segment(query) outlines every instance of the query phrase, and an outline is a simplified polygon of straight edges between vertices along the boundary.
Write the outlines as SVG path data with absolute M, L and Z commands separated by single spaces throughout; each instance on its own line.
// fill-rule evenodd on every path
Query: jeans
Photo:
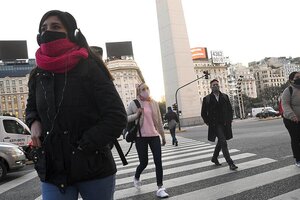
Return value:
M 290 135 L 291 140 L 291 144 L 293 155 L 297 162 L 299 162 L 300 160 L 300 122 L 296 123 L 288 119 L 284 118 L 283 117 L 283 121 Z
M 78 198 L 79 192 L 83 200 L 98 200 L 100 196 L 102 200 L 113 200 L 113 198 L 115 187 L 115 175 L 114 175 L 103 178 L 89 181 L 81 182 L 80 182 L 73 185 L 67 187 L 64 193 L 62 193 L 58 187 L 50 183 L 42 182 L 42 196 L 43 200 L 77 200 Z
M 221 124 L 217 124 L 216 129 L 216 135 L 218 139 L 217 146 L 216 144 L 215 149 L 213 154 L 213 158 L 217 158 L 219 155 L 220 150 L 222 150 L 223 155 L 226 160 L 227 163 L 229 164 L 233 164 L 233 162 L 230 156 L 227 143 L 225 136 L 225 126 Z
M 149 145 L 152 152 L 155 165 L 156 173 L 157 186 L 162 186 L 163 184 L 163 180 L 162 182 L 163 176 L 163 172 L 161 156 L 161 145 L 159 136 L 155 136 L 157 137 L 141 137 L 143 138 L 137 137 L 137 138 L 135 143 L 140 163 L 136 169 L 135 178 L 139 180 L 141 174 L 148 164 L 148 145 Z

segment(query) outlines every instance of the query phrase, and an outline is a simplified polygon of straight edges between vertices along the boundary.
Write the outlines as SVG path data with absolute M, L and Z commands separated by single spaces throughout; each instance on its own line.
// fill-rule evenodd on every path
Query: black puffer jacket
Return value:
M 43 145 L 38 151 L 38 160 L 35 166 L 41 180 L 52 183 L 63 189 L 68 185 L 76 182 L 105 177 L 116 173 L 116 166 L 109 145 L 119 137 L 127 122 L 126 111 L 113 83 L 109 78 L 105 70 L 100 67 L 93 59 L 90 58 L 80 61 L 76 67 L 66 73 L 61 74 L 57 74 L 37 68 L 32 72 L 29 82 L 29 94 L 26 111 L 26 122 L 30 127 L 34 120 L 39 120 L 42 124 L 42 137 Z M 77 149 L 79 145 L 82 150 Z

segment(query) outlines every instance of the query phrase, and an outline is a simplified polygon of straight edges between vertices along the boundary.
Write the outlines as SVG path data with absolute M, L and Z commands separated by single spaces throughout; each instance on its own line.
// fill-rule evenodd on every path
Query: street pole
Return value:
M 199 77 L 196 79 L 178 88 L 175 93 L 175 102 L 177 106 L 177 109 L 176 112 L 179 120 L 179 110 L 177 96 L 179 90 L 188 85 L 204 77 L 206 78 L 204 79 L 208 79 L 208 75 L 209 75 L 208 71 L 204 71 L 204 73 L 203 71 L 204 75 L 200 77 Z M 180 119 L 178 125 L 179 130 L 181 130 Z

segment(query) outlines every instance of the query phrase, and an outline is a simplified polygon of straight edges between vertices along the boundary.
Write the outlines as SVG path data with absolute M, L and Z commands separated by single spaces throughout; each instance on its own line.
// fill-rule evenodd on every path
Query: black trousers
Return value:
M 218 141 L 215 147 L 215 149 L 213 154 L 213 158 L 218 158 L 220 151 L 222 150 L 223 155 L 226 160 L 226 161 L 228 164 L 232 164 L 233 162 L 230 156 L 226 139 L 225 134 L 225 126 L 221 124 L 218 124 L 216 127 L 216 136 L 218 139 Z
M 283 118 L 283 121 L 290 135 L 291 141 L 291 146 L 294 158 L 295 158 L 298 163 L 300 160 L 300 123 L 297 123 L 285 118 Z
M 161 149 L 161 145 L 159 136 L 155 137 L 141 137 L 143 138 L 138 137 L 136 138 L 136 142 L 135 142 L 138 155 L 140 164 L 138 166 L 136 170 L 135 177 L 137 179 L 139 179 L 141 174 L 148 164 L 148 145 L 150 146 L 151 152 L 152 152 L 155 165 L 156 173 L 157 186 L 162 186 L 163 184 L 163 170 L 162 166 Z
M 176 125 L 174 128 L 170 129 L 169 128 L 172 139 L 172 143 L 173 145 L 177 142 L 176 133 Z

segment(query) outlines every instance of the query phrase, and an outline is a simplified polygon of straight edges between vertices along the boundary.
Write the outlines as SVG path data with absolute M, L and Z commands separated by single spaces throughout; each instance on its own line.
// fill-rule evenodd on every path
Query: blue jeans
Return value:
M 113 200 L 113 198 L 115 187 L 115 175 L 114 175 L 103 178 L 89 181 L 81 182 L 80 182 L 73 185 L 67 187 L 65 191 L 65 193 L 62 193 L 58 187 L 52 184 L 44 182 L 42 182 L 42 196 L 43 200 L 77 200 L 78 198 L 79 192 L 83 200 L 98 200 L 100 196 L 102 200 Z

